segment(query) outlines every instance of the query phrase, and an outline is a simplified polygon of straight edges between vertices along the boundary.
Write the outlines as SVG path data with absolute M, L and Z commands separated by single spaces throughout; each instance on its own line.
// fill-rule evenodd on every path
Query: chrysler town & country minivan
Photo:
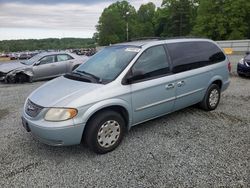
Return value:
M 208 111 L 216 109 L 219 103 L 221 94 L 229 85 L 229 74 L 230 64 L 223 52 L 214 41 L 206 39 L 172 39 L 170 40 L 151 40 L 137 41 L 113 45 L 105 48 L 92 57 L 71 73 L 50 81 L 34 91 L 27 99 L 24 107 L 22 119 L 23 125 L 34 137 L 44 143 L 55 146 L 79 144 L 81 141 L 85 142 L 90 149 L 97 153 L 106 153 L 116 148 L 120 143 L 126 130 L 129 130 L 133 126 L 141 123 L 195 104 L 199 104 L 203 109 Z

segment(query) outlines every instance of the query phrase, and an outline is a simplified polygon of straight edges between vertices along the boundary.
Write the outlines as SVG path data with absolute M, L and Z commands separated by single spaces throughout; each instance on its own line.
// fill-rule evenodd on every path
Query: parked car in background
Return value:
M 27 99 L 24 106 L 22 119 L 23 125 L 34 137 L 44 143 L 57 146 L 79 144 L 83 139 L 89 148 L 98 153 L 106 153 L 113 150 L 118 146 L 122 139 L 126 129 L 128 130 L 133 126 L 149 120 L 195 104 L 199 103 L 202 108 L 208 111 L 216 109 L 219 103 L 221 94 L 229 85 L 229 70 L 230 64 L 225 55 L 215 42 L 205 39 L 173 39 L 171 40 L 162 40 L 138 41 L 114 45 L 106 48 L 96 54 L 70 74 L 65 75 L 48 82 L 44 85 L 34 91 Z
M 19 56 L 19 54 L 15 53 L 13 53 L 9 55 L 11 61 L 12 60 L 17 60 Z
M 20 60 L 30 59 L 32 57 L 31 54 L 27 53 L 21 53 L 19 57 L 17 58 Z
M 250 76 L 250 53 L 248 52 L 247 52 L 245 57 L 240 60 L 237 65 L 237 72 L 239 76 Z
M 20 82 L 31 82 L 37 80 L 47 79 L 63 75 L 63 74 L 72 72 L 75 69 L 82 63 L 89 59 L 85 56 L 78 56 L 78 55 L 66 52 L 44 52 L 34 56 L 28 60 L 17 62 L 11 62 L 5 63 L 0 65 L 0 81 L 3 81 L 11 83 Z

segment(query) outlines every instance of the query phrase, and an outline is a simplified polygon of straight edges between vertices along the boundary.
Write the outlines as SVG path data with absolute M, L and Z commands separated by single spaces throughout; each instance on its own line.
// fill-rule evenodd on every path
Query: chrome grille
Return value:
M 40 113 L 43 108 L 43 107 L 40 106 L 36 104 L 29 100 L 28 99 L 26 106 L 25 105 L 25 110 L 26 114 L 27 114 L 31 117 L 35 117 Z

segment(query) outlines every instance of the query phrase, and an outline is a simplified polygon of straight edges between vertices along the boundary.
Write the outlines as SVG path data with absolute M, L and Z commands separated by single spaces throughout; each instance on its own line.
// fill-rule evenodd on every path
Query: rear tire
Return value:
M 120 143 L 124 135 L 125 131 L 125 122 L 123 118 L 119 113 L 115 112 L 116 111 L 106 110 L 108 111 L 103 111 L 98 113 L 92 117 L 86 126 L 86 128 L 84 132 L 83 138 L 85 142 L 90 149 L 96 153 L 101 154 L 103 154 L 111 151 L 115 149 Z
M 203 100 L 201 101 L 200 106 L 203 109 L 207 111 L 211 111 L 216 109 L 220 101 L 220 93 L 221 95 L 220 87 L 216 84 L 211 84 L 207 90 L 206 94 Z

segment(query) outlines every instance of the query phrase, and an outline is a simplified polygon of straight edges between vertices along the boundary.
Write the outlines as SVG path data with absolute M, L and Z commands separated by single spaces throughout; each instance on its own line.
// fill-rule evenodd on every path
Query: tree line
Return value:
M 250 0 L 163 0 L 160 8 L 156 8 L 155 4 L 151 2 L 146 4 L 141 5 L 137 11 L 128 1 L 119 1 L 104 9 L 96 27 L 97 31 L 93 37 L 100 45 L 107 45 L 115 43 L 122 42 L 127 40 L 127 24 L 128 26 L 129 39 L 132 39 L 146 37 L 167 37 L 190 36 L 204 37 L 216 40 L 224 40 L 245 39 L 250 38 Z
M 41 50 L 56 49 L 60 50 L 62 49 L 66 49 L 85 48 L 90 48 L 95 47 L 95 42 L 93 39 L 89 38 L 84 39 L 80 38 L 65 38 L 59 39 L 53 38 L 50 38 L 46 39 L 42 39 L 38 40 L 34 39 L 20 40 L 6 40 L 0 41 L 0 52 L 8 52 L 27 51 Z

